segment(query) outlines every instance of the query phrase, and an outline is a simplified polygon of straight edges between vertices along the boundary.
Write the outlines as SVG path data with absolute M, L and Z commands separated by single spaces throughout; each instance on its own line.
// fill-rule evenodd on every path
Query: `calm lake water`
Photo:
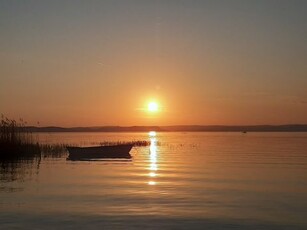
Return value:
M 65 156 L 57 158 L 44 158 L 13 163 L 1 163 L 0 188 L 0 229 L 164 229 L 307 229 L 307 133 L 159 133 L 149 135 L 148 133 L 43 133 L 35 135 L 41 143 L 62 143 L 88 146 L 104 141 L 150 140 L 152 145 L 145 147 L 134 147 L 131 152 L 132 160 L 118 161 L 67 161 Z

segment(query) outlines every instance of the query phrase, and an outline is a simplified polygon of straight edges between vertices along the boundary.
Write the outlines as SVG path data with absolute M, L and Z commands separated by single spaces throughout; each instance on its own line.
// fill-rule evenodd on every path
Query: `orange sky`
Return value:
M 128 125 L 222 124 L 229 125 L 264 124 L 307 123 L 307 52 L 305 39 L 307 35 L 307 3 L 303 1 L 230 1 L 180 1 L 169 1 L 77 1 L 23 2 L 1 1 L 0 6 L 1 35 L 0 40 L 0 112 L 11 118 L 23 118 L 31 124 L 67 126 Z M 158 112 L 150 113 L 145 109 L 151 100 L 157 101 L 160 107 Z

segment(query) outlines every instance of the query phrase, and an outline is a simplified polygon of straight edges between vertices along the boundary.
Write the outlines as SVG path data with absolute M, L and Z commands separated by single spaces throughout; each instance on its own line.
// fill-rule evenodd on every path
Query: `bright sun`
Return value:
M 159 111 L 158 110 L 158 104 L 155 102 L 150 102 L 148 105 L 148 111 L 153 112 Z

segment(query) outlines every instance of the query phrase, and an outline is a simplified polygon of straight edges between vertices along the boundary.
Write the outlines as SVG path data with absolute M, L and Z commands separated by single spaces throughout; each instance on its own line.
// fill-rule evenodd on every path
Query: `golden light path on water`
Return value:
M 148 135 L 149 135 L 150 139 L 150 161 L 149 174 L 149 178 L 148 185 L 156 185 L 156 180 L 153 180 L 156 178 L 157 174 L 158 167 L 157 160 L 157 147 L 156 132 L 154 131 L 150 131 Z
M 134 147 L 131 151 L 132 160 L 120 160 L 70 161 L 66 160 L 67 152 L 62 156 L 44 157 L 31 161 L 17 162 L 13 164 L 0 164 L 0 229 L 46 229 L 46 218 L 51 229 L 73 228 L 86 229 L 91 225 L 95 229 L 168 229 L 235 229 L 306 229 L 307 185 L 307 133 L 301 133 L 205 133 L 154 132 L 138 133 L 85 133 L 38 133 L 41 143 L 64 143 L 85 146 L 103 141 L 119 141 L 145 140 L 150 141 L 149 146 Z

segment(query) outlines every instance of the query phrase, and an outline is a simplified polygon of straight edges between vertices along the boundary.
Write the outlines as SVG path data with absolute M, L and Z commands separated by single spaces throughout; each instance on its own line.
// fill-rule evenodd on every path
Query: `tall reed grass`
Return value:
M 38 143 L 35 143 L 32 134 L 28 131 L 26 127 L 26 123 L 21 118 L 20 122 L 16 122 L 16 121 L 8 118 L 1 114 L 0 127 L 0 157 L 1 159 L 17 157 L 31 157 L 40 155 L 40 148 Z
M 19 123 L 12 119 L 10 119 L 1 114 L 0 127 L 0 160 L 15 158 L 26 157 L 30 158 L 35 157 L 61 157 L 67 154 L 66 146 L 71 146 L 63 143 L 53 144 L 40 144 L 36 142 L 31 133 L 26 126 L 28 124 L 21 119 L 20 119 Z M 151 145 L 151 142 L 146 140 L 136 140 L 132 141 L 106 141 L 95 143 L 95 144 L 104 146 L 108 145 L 131 144 L 136 147 L 149 146 Z M 158 142 L 155 144 L 160 145 Z
M 136 140 L 132 141 L 108 141 L 100 142 L 99 144 L 102 146 L 119 145 L 126 144 L 130 144 L 137 147 L 148 146 L 150 146 L 151 142 L 150 141 L 142 140 Z

